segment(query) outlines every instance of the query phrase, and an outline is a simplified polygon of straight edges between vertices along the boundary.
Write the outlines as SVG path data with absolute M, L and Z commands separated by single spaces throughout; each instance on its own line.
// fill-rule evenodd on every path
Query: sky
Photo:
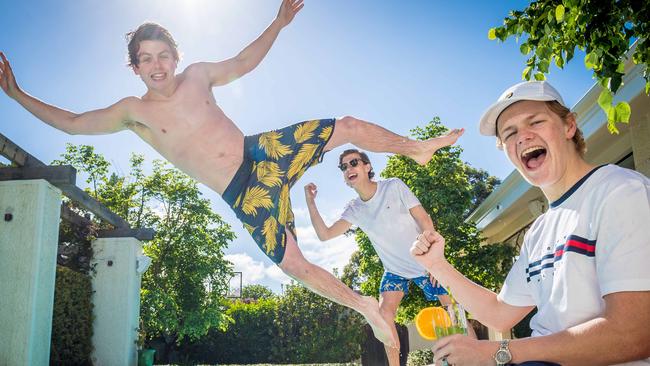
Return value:
M 350 115 L 378 124 L 403 136 L 439 115 L 446 127 L 467 129 L 457 143 L 463 148 L 462 160 L 503 180 L 514 170 L 502 151 L 496 150 L 494 138 L 478 135 L 478 121 L 483 111 L 509 86 L 520 81 L 526 58 L 513 38 L 503 43 L 487 40 L 488 29 L 500 25 L 509 11 L 525 8 L 527 1 L 474 2 L 345 0 L 305 0 L 305 7 L 281 33 L 266 58 L 254 71 L 229 84 L 212 90 L 223 111 L 248 135 L 279 128 L 304 120 Z M 146 86 L 126 65 L 126 33 L 145 21 L 158 21 L 174 35 L 182 55 L 178 71 L 197 61 L 219 61 L 233 56 L 251 42 L 275 19 L 280 0 L 196 0 L 28 1 L 6 3 L 0 13 L 0 50 L 9 58 L 19 85 L 27 92 L 47 102 L 77 113 L 105 107 L 128 95 L 142 96 Z M 143 154 L 149 162 L 162 157 L 130 131 L 100 136 L 72 136 L 45 125 L 5 95 L 0 95 L 0 132 L 44 162 L 51 162 L 64 152 L 66 143 L 92 145 L 111 162 L 118 173 L 128 172 L 130 153 Z M 330 271 L 337 267 L 341 271 L 356 248 L 353 238 L 343 237 L 320 243 L 310 223 L 302 186 L 312 181 L 319 186 L 317 204 L 327 224 L 337 220 L 347 202 L 356 197 L 336 167 L 342 146 L 326 155 L 323 163 L 310 169 L 294 187 L 291 194 L 300 248 L 307 259 Z M 263 255 L 219 195 L 202 186 L 202 192 L 238 236 L 225 251 L 235 270 L 242 272 L 243 284 L 263 284 L 278 293 L 289 279 Z M 582 52 L 562 70 L 552 67 L 548 79 L 562 94 L 567 105 L 574 106 L 594 83 L 590 72 L 584 68 Z M 371 153 L 370 158 L 377 173 L 384 168 L 389 155 Z

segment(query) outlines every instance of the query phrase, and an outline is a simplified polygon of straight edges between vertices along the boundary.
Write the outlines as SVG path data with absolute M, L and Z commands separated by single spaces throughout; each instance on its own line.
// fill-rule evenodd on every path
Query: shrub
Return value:
M 92 288 L 90 276 L 76 272 L 64 267 L 57 266 L 53 314 L 50 361 L 51 365 L 90 365 L 90 357 L 92 350 L 91 338 L 93 333 L 92 324 L 92 314 L 93 306 L 91 300 Z
M 417 350 L 409 353 L 407 362 L 407 366 L 422 366 L 429 365 L 433 363 L 433 352 L 430 350 Z
M 194 362 L 213 364 L 230 363 L 252 363 L 271 362 L 271 352 L 273 345 L 277 338 L 277 334 L 274 320 L 277 313 L 278 302 L 273 298 L 268 299 L 262 299 L 248 303 L 240 301 L 236 301 L 230 305 L 226 313 L 233 321 L 226 332 L 216 329 L 211 330 L 207 335 L 183 349 L 182 353 L 190 356 Z

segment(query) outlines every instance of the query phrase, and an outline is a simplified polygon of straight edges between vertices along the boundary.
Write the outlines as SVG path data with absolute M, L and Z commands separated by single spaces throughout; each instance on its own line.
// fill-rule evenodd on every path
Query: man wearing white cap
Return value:
M 433 346 L 437 364 L 475 365 L 535 364 L 590 365 L 650 365 L 650 235 L 646 232 L 650 221 L 650 180 L 640 173 L 613 165 L 594 166 L 584 161 L 585 143 L 573 113 L 567 108 L 558 92 L 548 82 L 524 82 L 511 87 L 484 113 L 480 121 L 480 133 L 497 138 L 497 146 L 505 151 L 510 161 L 529 183 L 540 188 L 549 202 L 549 210 L 537 218 L 526 234 L 520 254 L 499 294 L 476 285 L 451 266 L 444 258 L 444 239 L 436 231 L 423 233 L 413 245 L 411 254 L 448 288 L 477 320 L 497 330 L 508 331 L 536 307 L 538 312 L 531 320 L 532 337 L 501 342 L 480 341 L 457 335 L 443 338 Z

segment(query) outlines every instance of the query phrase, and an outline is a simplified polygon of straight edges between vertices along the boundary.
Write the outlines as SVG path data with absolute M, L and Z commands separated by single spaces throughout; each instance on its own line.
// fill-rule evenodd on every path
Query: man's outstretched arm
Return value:
M 319 212 L 315 203 L 315 199 L 317 192 L 317 186 L 313 183 L 309 183 L 304 187 L 306 200 L 310 216 L 310 219 L 318 237 L 322 242 L 339 236 L 343 234 L 351 227 L 351 223 L 341 219 L 337 220 L 331 227 L 326 225 Z
M 58 129 L 70 134 L 104 134 L 116 132 L 125 128 L 124 122 L 128 120 L 128 106 L 131 102 L 133 97 L 123 99 L 113 105 L 106 108 L 87 112 L 79 114 L 62 109 L 46 103 L 22 91 L 17 84 L 10 64 L 4 54 L 0 51 L 0 86 L 7 95 L 16 101 L 28 111 L 44 122 Z
M 292 21 L 295 16 L 303 7 L 303 0 L 283 0 L 276 18 L 257 39 L 250 44 L 234 57 L 220 62 L 203 62 L 196 64 L 199 67 L 203 68 L 207 74 L 212 86 L 224 85 L 244 75 L 257 67 L 262 60 L 267 54 L 278 35 L 280 31 Z

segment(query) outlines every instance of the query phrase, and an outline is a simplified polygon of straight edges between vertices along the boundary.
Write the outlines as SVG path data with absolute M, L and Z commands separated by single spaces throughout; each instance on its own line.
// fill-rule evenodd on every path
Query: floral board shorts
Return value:
M 282 261 L 286 246 L 286 230 L 288 229 L 296 239 L 294 216 L 291 206 L 289 190 L 308 168 L 321 162 L 324 154 L 324 148 L 334 132 L 335 118 L 301 122 L 281 129 L 245 137 L 244 143 L 243 162 L 222 195 L 259 247 L 276 265 Z
M 427 300 L 432 301 L 438 300 L 437 295 L 447 295 L 448 293 L 444 288 L 438 284 L 434 286 L 431 281 L 429 276 L 422 276 L 410 279 L 385 271 L 381 281 L 379 293 L 390 291 L 400 291 L 404 292 L 404 296 L 408 295 L 409 289 L 409 282 L 412 282 L 422 289 Z

